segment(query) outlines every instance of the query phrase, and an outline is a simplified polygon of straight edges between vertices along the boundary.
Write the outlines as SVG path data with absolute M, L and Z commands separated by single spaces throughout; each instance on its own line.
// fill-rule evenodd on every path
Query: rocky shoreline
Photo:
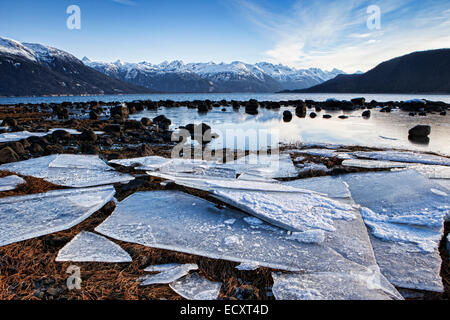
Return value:
M 20 133 L 29 132 L 42 134 L 8 142 L 0 142 L 0 165 L 56 154 L 75 154 L 98 155 L 104 160 L 125 159 L 152 156 L 170 157 L 171 150 L 176 144 L 172 139 L 171 120 L 162 115 L 153 119 L 129 120 L 130 115 L 146 110 L 153 110 L 159 107 L 173 108 L 185 106 L 196 112 L 205 113 L 214 108 L 231 107 L 244 110 L 249 114 L 257 114 L 260 108 L 278 109 L 284 106 L 292 106 L 296 108 L 295 114 L 283 113 L 284 121 L 289 122 L 295 117 L 306 117 L 311 110 L 310 117 L 323 110 L 363 111 L 363 116 L 369 117 L 377 106 L 380 112 L 390 112 L 397 108 L 413 115 L 425 116 L 430 113 L 437 113 L 445 116 L 450 106 L 444 103 L 424 101 L 368 103 L 363 99 L 355 99 L 350 102 L 331 100 L 325 102 L 303 101 L 270 102 L 246 101 L 187 101 L 183 102 L 167 101 L 136 101 L 123 104 L 102 102 L 45 104 L 32 105 L 26 104 L 0 106 L 0 133 Z M 68 263 L 56 263 L 55 258 L 59 250 L 81 231 L 92 231 L 112 213 L 117 204 L 110 202 L 84 222 L 68 230 L 10 245 L 0 248 L 0 299 L 38 299 L 42 300 L 69 299 L 181 299 L 164 285 L 141 288 L 135 278 L 145 275 L 142 269 L 150 264 L 160 264 L 176 262 L 197 264 L 201 273 L 211 280 L 223 282 L 224 286 L 220 295 L 221 299 L 273 300 L 273 296 L 269 289 L 273 284 L 270 268 L 260 268 L 254 271 L 240 271 L 235 268 L 238 264 L 227 261 L 210 259 L 122 242 L 118 242 L 134 259 L 130 265 L 91 263 L 82 264 L 84 286 L 82 291 L 68 291 L 66 284 Z M 383 168 L 357 168 L 343 165 L 344 157 L 301 153 L 312 146 L 305 146 L 290 152 L 293 163 L 299 168 L 305 168 L 293 179 L 280 179 L 284 181 L 313 177 L 353 173 L 387 171 Z M 114 165 L 119 172 L 132 174 L 136 179 L 126 184 L 115 184 L 116 196 L 119 201 L 139 191 L 178 190 L 207 200 L 219 206 L 225 205 L 206 193 L 168 183 L 163 179 L 147 176 L 145 171 Z M 45 192 L 62 188 L 40 179 L 22 176 L 27 182 L 13 191 L 0 192 L 0 198 Z M 446 291 L 442 294 L 417 291 L 409 292 L 414 299 L 448 299 L 450 283 L 449 257 L 443 240 L 440 247 L 443 264 L 441 273 Z M 341 146 L 335 150 L 337 156 L 339 152 L 380 151 L 374 148 Z M 196 125 L 192 124 L 185 127 L 191 134 L 195 132 Z M 201 124 L 202 134 L 212 128 L 206 124 Z M 287 152 L 294 146 L 283 146 L 280 151 Z M 13 173 L 0 171 L 0 179 Z M 450 231 L 446 222 L 445 236 Z M 313 146 L 321 151 L 322 146 Z

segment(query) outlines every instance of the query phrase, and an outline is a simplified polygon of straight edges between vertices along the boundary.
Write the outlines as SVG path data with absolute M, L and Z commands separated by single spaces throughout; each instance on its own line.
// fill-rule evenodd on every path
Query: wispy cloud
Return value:
M 114 2 L 125 5 L 134 6 L 136 5 L 136 2 L 132 0 L 111 0 Z
M 335 67 L 350 72 L 361 70 L 365 71 L 388 59 L 415 51 L 446 47 L 450 47 L 449 21 L 450 17 L 450 3 L 446 0 L 386 0 L 376 1 L 381 10 L 381 30 L 369 30 L 367 23 L 369 16 L 367 9 L 374 1 L 362 0 L 341 0 L 319 1 L 297 0 L 288 14 L 277 13 L 251 0 L 235 0 L 236 8 L 240 8 L 242 14 L 250 21 L 255 24 L 267 38 L 272 47 L 264 53 L 270 61 L 301 68 L 310 67 L 318 67 L 330 69 Z

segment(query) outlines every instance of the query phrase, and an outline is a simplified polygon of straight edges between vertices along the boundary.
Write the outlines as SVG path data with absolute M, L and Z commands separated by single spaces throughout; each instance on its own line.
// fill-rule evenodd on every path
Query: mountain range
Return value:
M 10 39 L 0 38 L 0 96 L 71 95 L 96 94 L 150 93 L 155 91 L 150 89 L 138 86 L 109 77 L 100 72 L 86 66 L 79 59 L 64 51 L 38 44 L 21 43 Z
M 382 63 L 373 69 L 364 74 L 346 75 L 339 75 L 335 78 L 316 86 L 306 89 L 295 90 L 289 92 L 300 93 L 385 93 L 422 94 L 426 93 L 431 94 L 450 94 L 450 49 L 435 50 L 416 52 L 387 61 Z
M 276 65 L 269 63 L 248 64 L 237 61 L 229 64 L 223 63 L 217 64 L 213 62 L 207 63 L 190 63 L 186 64 L 181 61 L 165 62 L 158 64 L 152 64 L 147 62 L 135 63 L 125 63 L 120 60 L 114 63 L 94 62 L 85 57 L 83 61 L 86 65 L 111 77 L 137 85 L 163 92 L 178 92 L 195 93 L 216 92 L 220 93 L 235 92 L 275 92 L 280 90 L 306 88 L 319 84 L 331 79 L 345 72 L 335 69 L 329 72 L 317 68 L 303 69 L 296 69 L 281 65 Z

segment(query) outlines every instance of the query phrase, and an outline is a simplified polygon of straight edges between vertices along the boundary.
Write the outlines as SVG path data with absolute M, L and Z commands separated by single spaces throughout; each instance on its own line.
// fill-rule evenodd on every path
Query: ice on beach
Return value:
M 260 266 L 256 263 L 243 263 L 236 267 L 237 270 L 244 271 L 253 271 L 259 268 Z
M 386 161 L 390 161 L 410 163 L 416 163 L 432 165 L 437 165 L 450 166 L 450 159 L 445 157 L 414 152 L 400 151 L 384 151 L 362 152 L 355 152 L 350 155 L 352 155 L 361 158 L 379 160 Z
M 173 174 L 175 175 L 160 173 L 148 172 L 146 173 L 152 176 L 157 177 L 172 181 L 179 185 L 204 191 L 212 192 L 220 188 L 234 189 L 254 191 L 270 191 L 275 192 L 298 193 L 313 193 L 313 192 L 283 185 L 277 181 L 275 182 L 267 182 L 255 180 L 251 180 L 235 179 L 201 176 L 190 174 Z
M 292 178 L 298 176 L 298 173 L 289 154 L 287 153 L 280 153 L 282 154 L 263 155 L 251 154 L 235 161 L 220 165 L 220 166 L 233 169 L 238 173 L 245 173 L 260 176 L 271 179 Z
M 169 285 L 172 290 L 184 298 L 188 300 L 196 301 L 201 300 L 217 300 L 221 290 L 222 284 L 217 282 L 212 282 L 201 276 L 197 273 L 194 273 L 174 282 Z
M 273 183 L 278 183 L 278 181 L 274 179 L 269 178 L 265 178 L 265 177 L 253 174 L 242 173 L 237 179 L 239 180 L 254 181 L 266 182 Z
M 9 176 L 2 178 L 0 178 L 0 192 L 2 192 L 14 190 L 20 185 L 26 183 L 26 181 L 20 177 L 19 177 L 15 175 L 11 175 L 13 176 Z
M 5 164 L 0 166 L 0 170 L 15 172 L 25 176 L 30 176 L 43 179 L 51 183 L 62 186 L 80 188 L 126 182 L 133 181 L 134 177 L 114 171 L 111 167 L 107 166 L 98 156 L 76 155 L 52 155 L 19 162 Z
M 304 179 L 296 180 L 282 183 L 284 185 L 296 188 L 309 190 L 324 194 L 331 198 L 350 198 L 351 196 L 348 186 L 342 179 L 341 177 L 327 176 L 323 177 Z
M 344 273 L 335 272 L 294 274 L 271 273 L 274 280 L 272 291 L 277 300 L 403 300 L 401 296 L 398 292 L 384 277 L 379 271 L 377 266 L 373 266 L 364 271 Z
M 343 161 L 342 165 L 344 166 L 360 168 L 373 169 L 384 169 L 401 168 L 405 168 L 409 166 L 410 164 L 405 163 L 393 162 L 389 161 L 367 160 L 355 159 L 351 159 L 353 160 L 347 160 Z
M 83 221 L 100 209 L 107 203 L 112 200 L 115 194 L 115 190 L 112 186 L 104 187 L 80 189 L 51 191 L 47 193 L 4 198 L 0 200 L 0 246 L 6 245 L 68 229 Z
M 309 163 L 305 163 L 303 164 L 297 164 L 297 167 L 298 173 L 318 172 L 325 172 L 323 173 L 330 171 L 327 166 L 323 164 Z
M 172 159 L 153 156 L 132 159 L 118 160 L 112 160 L 108 163 L 129 167 L 135 167 L 135 169 L 172 174 L 181 173 L 189 173 L 199 175 L 206 175 L 233 178 L 240 174 L 249 174 L 271 179 L 276 178 L 287 178 L 297 176 L 297 171 L 294 166 L 292 160 L 288 154 L 272 155 L 260 155 L 252 154 L 235 161 L 223 164 L 212 161 L 208 161 L 192 159 L 180 159 L 176 158 Z
M 315 244 L 321 244 L 325 241 L 326 237 L 326 233 L 322 230 L 308 230 L 310 231 L 299 232 L 295 232 L 291 234 L 290 238 L 298 241 L 302 243 Z
M 247 215 L 229 208 L 219 208 L 214 204 L 200 198 L 177 191 L 152 191 L 135 193 L 117 205 L 115 212 L 96 228 L 97 232 L 114 239 L 160 249 L 170 250 L 215 259 L 221 259 L 241 263 L 248 263 L 270 268 L 293 271 L 327 272 L 341 270 L 358 270 L 376 263 L 365 226 L 360 216 L 350 221 L 336 220 L 334 224 L 337 232 L 327 233 L 326 241 L 321 244 L 305 244 L 291 238 L 286 231 L 263 223 L 249 224 Z M 359 215 L 358 210 L 353 210 L 352 214 Z M 233 220 L 234 224 L 226 223 Z
M 303 194 L 285 192 L 254 191 L 235 189 L 221 189 L 214 190 L 213 196 L 230 205 L 271 224 L 290 231 L 303 232 L 312 229 L 317 229 L 331 232 L 335 231 L 334 221 L 339 219 L 350 220 L 356 218 L 352 206 L 314 193 L 301 193 Z
M 93 262 L 116 263 L 128 263 L 133 261 L 129 254 L 118 245 L 102 236 L 89 232 L 82 231 L 81 233 L 76 236 L 73 240 L 60 250 L 56 259 L 57 262 Z
M 164 272 L 174 268 L 177 267 L 181 266 L 183 264 L 174 263 L 169 264 L 155 265 L 150 266 L 143 270 L 146 272 Z
M 449 216 L 450 198 L 439 195 L 431 190 L 439 190 L 443 188 L 413 170 L 394 172 L 382 172 L 347 175 L 342 178 L 348 183 L 354 201 L 362 206 L 361 211 L 364 221 L 370 230 L 373 246 L 378 262 L 384 275 L 395 285 L 403 288 L 433 291 L 442 291 L 442 281 L 440 277 L 441 260 L 438 249 L 443 233 L 443 227 L 444 219 Z
M 18 141 L 32 137 L 43 137 L 51 134 L 55 131 L 60 130 L 65 131 L 71 134 L 75 135 L 79 135 L 82 133 L 78 131 L 73 129 L 60 128 L 56 128 L 54 129 L 49 130 L 49 132 L 31 132 L 25 131 L 15 132 L 11 132 L 0 134 L 0 143 L 10 142 L 14 142 Z M 103 132 L 96 132 L 96 134 L 103 134 Z
M 339 152 L 335 150 L 325 149 L 304 149 L 300 150 L 300 149 L 296 151 L 296 153 L 303 154 L 304 154 L 326 158 L 332 158 L 336 157 L 340 159 L 351 159 L 354 157 L 344 152 Z
M 144 276 L 137 280 L 141 282 L 140 286 L 145 286 L 157 284 L 168 284 L 173 282 L 189 274 L 190 271 L 199 269 L 196 264 L 184 264 L 186 265 L 181 265 L 173 267 L 156 274 Z

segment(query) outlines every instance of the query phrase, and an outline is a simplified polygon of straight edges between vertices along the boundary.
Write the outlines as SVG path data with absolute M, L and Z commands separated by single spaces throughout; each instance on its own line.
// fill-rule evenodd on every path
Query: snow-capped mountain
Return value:
M 107 76 L 84 65 L 84 63 L 71 54 L 58 49 L 37 44 L 23 43 L 10 39 L 0 37 L 0 96 L 50 95 L 56 95 L 120 93 L 148 93 L 153 91 L 146 88 L 136 86 Z
M 88 66 L 115 78 L 159 91 L 170 92 L 275 92 L 280 90 L 306 88 L 325 82 L 345 72 L 336 69 L 330 72 L 314 68 L 298 70 L 281 65 L 266 63 L 248 64 L 238 61 L 227 64 L 223 63 L 217 64 L 213 62 L 207 63 L 190 63 L 186 64 L 181 61 L 165 62 L 158 64 L 152 64 L 147 62 L 135 63 L 126 63 L 119 61 L 112 63 L 94 62 L 84 57 L 83 62 Z

